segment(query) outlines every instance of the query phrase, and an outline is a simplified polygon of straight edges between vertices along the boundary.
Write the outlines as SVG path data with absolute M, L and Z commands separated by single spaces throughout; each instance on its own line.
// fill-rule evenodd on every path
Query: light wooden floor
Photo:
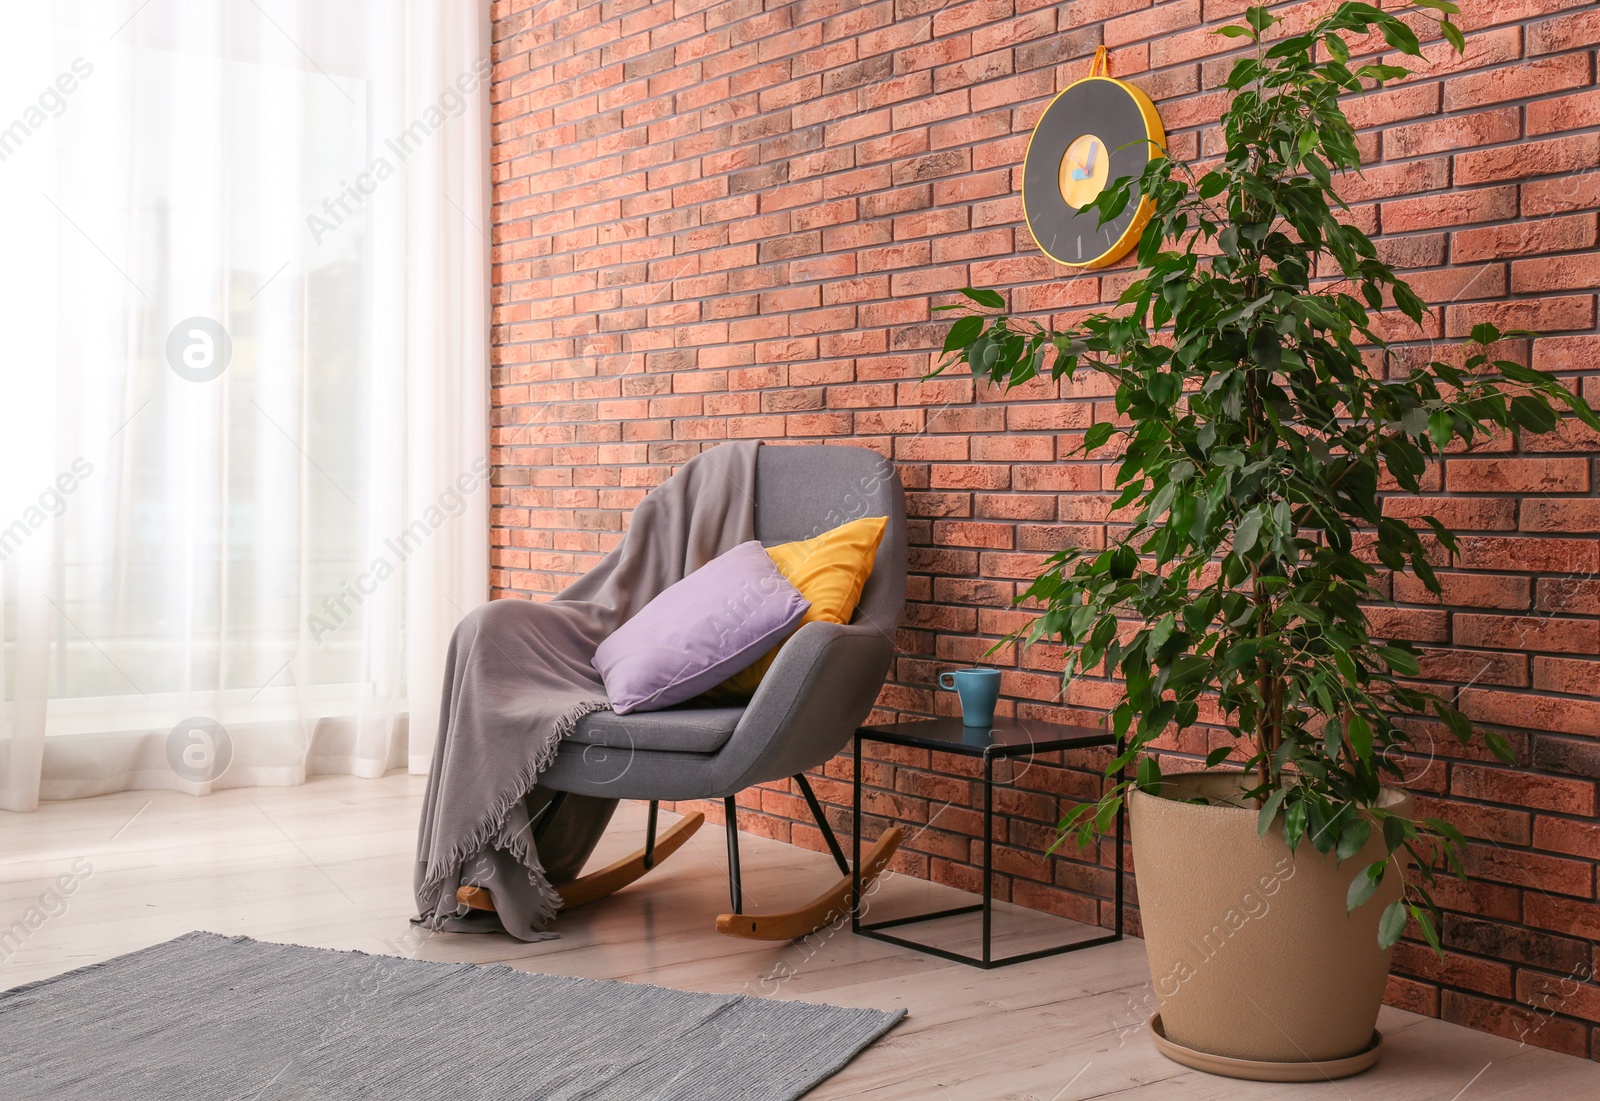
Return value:
M 46 806 L 34 815 L 0 814 L 0 929 L 23 917 L 60 875 L 91 867 L 62 906 L 14 950 L 0 946 L 0 988 L 42 978 L 194 930 L 438 960 L 501 961 L 526 970 L 650 982 L 681 988 L 910 1010 L 910 1019 L 809 1096 L 815 1098 L 1078 1101 L 1112 1096 L 1122 1101 L 1213 1099 L 1371 1099 L 1375 1101 L 1600 1098 L 1600 1066 L 1392 1009 L 1382 1015 L 1389 1050 L 1378 1069 L 1356 1078 L 1307 1086 L 1251 1085 L 1190 1072 L 1155 1053 L 1142 1026 L 1149 994 L 1142 945 L 1137 939 L 987 973 L 839 931 L 794 945 L 741 942 L 714 933 L 714 915 L 728 906 L 721 827 L 710 825 L 646 880 L 603 902 L 561 918 L 561 939 L 527 946 L 503 937 L 420 936 L 411 927 L 411 858 L 423 780 L 394 774 L 380 781 L 326 778 L 298 788 L 231 790 L 199 800 L 174 793 L 134 793 Z M 828 858 L 745 834 L 743 845 L 747 909 L 785 909 L 819 890 L 837 874 Z M 940 888 L 893 876 L 876 896 L 882 917 L 908 905 L 948 904 Z M 597 857 L 610 860 L 641 843 L 644 810 L 626 805 Z M 1043 923 L 1053 932 L 1074 927 L 1025 913 L 1010 915 L 1007 951 L 1033 943 Z

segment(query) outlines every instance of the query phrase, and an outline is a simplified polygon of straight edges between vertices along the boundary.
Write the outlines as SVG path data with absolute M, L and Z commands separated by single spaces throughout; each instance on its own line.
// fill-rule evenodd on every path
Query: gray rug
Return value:
M 768 1101 L 798 1098 L 895 1025 L 905 1011 L 884 1012 L 520 972 L 507 967 L 436 963 L 269 943 L 199 932 L 0 994 L 0 1097 L 70 1101 L 294 1101 L 453 1099 Z

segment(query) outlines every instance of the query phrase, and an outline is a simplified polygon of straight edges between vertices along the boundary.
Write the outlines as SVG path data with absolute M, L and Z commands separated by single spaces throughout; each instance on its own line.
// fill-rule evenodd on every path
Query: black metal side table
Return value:
M 1113 933 L 994 960 L 991 946 L 994 812 L 993 808 L 994 762 L 1065 750 L 1108 747 L 1120 753 L 1120 741 L 1112 732 L 1090 728 L 999 719 L 991 728 L 965 728 L 959 718 L 947 717 L 862 727 L 854 735 L 853 830 L 853 898 L 860 899 L 862 744 L 867 741 L 918 748 L 981 759 L 983 763 L 983 837 L 982 898 L 978 903 L 905 917 L 863 924 L 859 905 L 852 909 L 852 929 L 854 933 L 986 969 L 1110 943 L 1123 938 L 1125 811 L 1119 809 L 1115 826 L 1115 920 Z M 982 956 L 975 957 L 914 941 L 882 930 L 982 911 Z

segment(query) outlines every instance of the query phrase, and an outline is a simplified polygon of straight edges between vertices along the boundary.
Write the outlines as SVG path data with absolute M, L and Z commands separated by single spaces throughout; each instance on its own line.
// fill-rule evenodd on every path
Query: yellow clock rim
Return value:
M 1030 233 L 1041 252 L 1055 262 L 1067 267 L 1083 270 L 1105 267 L 1114 263 L 1134 247 L 1153 212 L 1153 202 L 1142 196 L 1132 219 L 1127 227 L 1115 242 L 1099 255 L 1086 261 L 1072 262 L 1060 260 L 1044 249 L 1027 213 L 1027 206 L 1024 202 L 1024 217 Z M 1117 85 L 1133 99 L 1144 121 L 1146 138 L 1164 151 L 1166 144 L 1166 134 L 1155 105 L 1141 89 L 1124 81 L 1101 75 L 1091 75 L 1072 82 L 1053 97 L 1031 131 L 1024 157 L 1024 165 L 1038 131 L 1038 126 L 1055 102 L 1078 85 L 1091 81 L 1104 81 Z

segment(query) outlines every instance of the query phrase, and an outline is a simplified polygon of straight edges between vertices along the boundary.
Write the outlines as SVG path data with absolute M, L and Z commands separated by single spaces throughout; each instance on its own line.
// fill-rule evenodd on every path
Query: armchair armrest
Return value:
M 894 650 L 893 640 L 872 623 L 843 624 L 815 622 L 805 625 L 784 644 L 719 757 L 719 777 L 729 777 L 721 786 L 731 793 L 753 784 L 788 776 L 822 764 L 844 747 L 871 709 L 884 682 Z

